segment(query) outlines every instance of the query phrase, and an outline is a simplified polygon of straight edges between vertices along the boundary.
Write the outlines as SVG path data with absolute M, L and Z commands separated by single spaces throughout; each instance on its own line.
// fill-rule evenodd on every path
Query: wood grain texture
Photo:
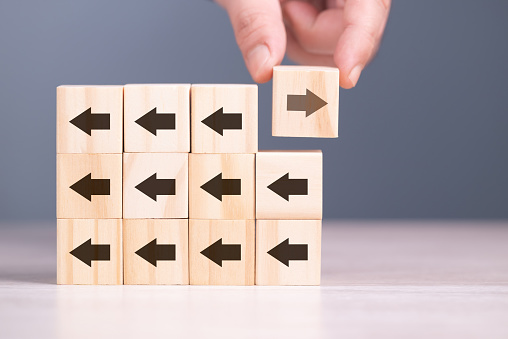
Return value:
M 122 218 L 122 154 L 57 154 L 57 218 L 62 219 L 75 219 L 82 218 L 91 219 L 112 218 L 110 219 Z M 91 173 L 91 179 L 109 179 L 110 195 L 91 195 L 91 202 L 69 187 Z
M 276 66 L 273 70 L 273 91 L 272 136 L 307 137 L 335 138 L 338 137 L 339 98 L 339 72 L 338 68 L 322 67 L 300 66 Z M 328 103 L 307 117 L 305 111 L 289 111 L 287 105 L 288 95 L 305 95 L 307 89 L 312 92 L 320 98 Z
M 262 151 L 256 154 L 256 219 L 322 219 L 322 190 L 323 160 L 321 151 Z M 279 193 L 289 193 L 283 186 L 289 186 L 289 190 L 297 188 L 294 179 L 307 179 L 307 195 L 290 194 L 286 196 L 288 200 L 268 187 L 273 184 L 277 186 Z M 280 179 L 288 173 L 289 181 Z
M 321 258 L 321 220 L 258 220 L 256 226 L 256 285 L 320 285 Z M 308 244 L 308 260 L 289 260 L 289 267 L 279 261 L 268 253 L 272 248 L 289 238 L 289 244 Z
M 124 163 L 123 172 L 123 218 L 128 219 L 159 218 L 188 218 L 188 153 L 124 153 L 123 158 Z M 175 195 L 157 195 L 155 201 L 136 187 L 152 176 L 155 173 L 157 180 L 164 179 L 175 179 Z
M 122 255 L 122 219 L 57 219 L 57 284 L 84 284 L 95 285 L 110 284 L 117 285 L 123 283 Z M 91 239 L 92 245 L 101 244 L 109 244 L 110 248 L 110 261 L 91 261 L 91 267 L 70 254 L 71 251 L 88 240 Z
M 258 89 L 257 85 L 192 85 L 191 90 L 191 149 L 193 153 L 255 153 L 258 149 Z M 234 113 L 242 113 L 242 129 L 225 129 L 222 136 L 202 122 L 206 118 L 221 108 L 223 108 L 223 114 Z
M 255 243 L 255 220 L 195 220 L 191 219 L 189 222 L 189 247 L 190 285 L 253 285 L 254 281 Z M 202 251 L 222 238 L 222 244 L 241 244 L 241 261 L 223 261 L 221 267 L 203 255 Z
M 131 84 L 124 87 L 124 148 L 125 152 L 190 152 L 190 84 Z M 149 112 L 156 107 L 156 114 L 175 114 L 175 129 L 157 129 L 156 136 L 135 122 L 140 118 Z
M 255 189 L 254 180 L 255 154 L 195 154 L 191 153 L 189 156 L 189 215 L 191 219 L 255 219 Z M 221 201 L 200 187 L 221 173 L 223 179 L 241 179 L 241 195 L 223 195 Z
M 122 153 L 123 148 L 122 139 L 123 132 L 122 128 L 123 114 L 123 86 L 58 86 L 57 91 L 57 153 Z M 101 113 L 108 113 L 110 116 L 110 130 L 92 130 L 90 135 L 81 130 L 70 122 L 72 120 L 91 107 L 92 114 Z
M 127 284 L 173 285 L 176 284 L 189 284 L 188 255 L 188 219 L 131 219 L 123 221 L 124 283 Z M 156 238 L 157 245 L 171 244 L 175 245 L 175 260 L 158 260 L 155 266 L 150 263 L 137 254 L 135 252 L 142 248 Z

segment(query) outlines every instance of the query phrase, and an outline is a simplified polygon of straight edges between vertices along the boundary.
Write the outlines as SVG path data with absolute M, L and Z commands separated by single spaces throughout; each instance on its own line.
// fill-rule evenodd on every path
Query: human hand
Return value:
M 374 56 L 381 40 L 389 13 L 391 0 L 308 0 L 304 1 L 282 0 L 216 0 L 229 14 L 238 44 L 245 60 L 246 65 L 254 81 L 263 83 L 271 79 L 273 66 L 280 64 L 286 52 L 291 59 L 301 64 L 331 66 L 338 67 L 340 71 L 340 87 L 351 88 L 355 86 L 365 66 Z

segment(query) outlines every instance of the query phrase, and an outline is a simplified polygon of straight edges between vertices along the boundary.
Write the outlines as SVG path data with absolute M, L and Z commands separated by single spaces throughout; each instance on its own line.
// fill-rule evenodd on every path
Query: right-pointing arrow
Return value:
M 222 179 L 222 172 L 201 186 L 201 188 L 216 198 L 220 201 L 222 201 L 222 195 L 241 195 L 241 179 Z
M 222 238 L 221 238 L 202 251 L 200 253 L 218 265 L 222 267 L 222 261 L 241 261 L 241 244 L 222 244 Z
M 176 183 L 176 179 L 157 179 L 157 173 L 154 174 L 136 186 L 134 187 L 155 201 L 157 201 L 157 195 L 175 195 Z
M 268 186 L 268 188 L 289 202 L 289 195 L 308 195 L 308 179 L 289 179 L 289 173 L 287 173 Z
M 172 261 L 176 260 L 176 245 L 172 244 L 157 244 L 157 238 L 156 238 L 135 252 L 138 255 L 157 268 L 157 260 L 166 261 Z
M 306 95 L 287 95 L 287 111 L 306 111 L 306 118 L 312 114 L 326 105 L 328 103 L 308 89 L 306 89 Z
M 70 188 L 91 202 L 92 195 L 110 195 L 110 179 L 91 179 L 91 172 L 84 177 L 77 182 L 73 184 Z
M 308 260 L 308 244 L 289 244 L 289 238 L 288 238 L 267 252 L 270 255 L 285 265 L 289 267 L 289 260 L 300 260 L 304 261 Z

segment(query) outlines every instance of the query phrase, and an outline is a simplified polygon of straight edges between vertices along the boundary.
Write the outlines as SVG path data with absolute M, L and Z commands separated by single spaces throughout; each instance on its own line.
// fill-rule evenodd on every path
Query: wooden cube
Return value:
M 123 86 L 58 86 L 57 91 L 57 153 L 122 153 L 123 149 L 122 141 L 123 101 Z
M 339 97 L 339 72 L 338 68 L 302 66 L 276 66 L 273 70 L 273 97 L 272 136 L 335 138 L 338 137 Z
M 57 284 L 89 284 L 93 285 L 106 284 L 123 284 L 122 257 L 122 219 L 57 219 Z
M 320 285 L 321 252 L 321 220 L 258 220 L 256 227 L 256 285 Z
M 158 285 L 181 284 L 189 284 L 188 257 L 188 219 L 131 219 L 124 220 L 123 241 L 124 265 L 124 284 L 145 284 Z
M 255 153 L 258 149 L 258 90 L 257 85 L 191 85 L 191 148 L 193 153 Z
M 255 220 L 191 220 L 189 224 L 189 249 L 190 285 L 254 285 L 254 267 L 255 257 L 254 250 Z
M 322 151 L 261 151 L 256 156 L 256 219 L 322 219 L 322 186 L 323 164 Z
M 57 154 L 57 219 L 76 219 L 80 218 L 93 219 L 111 218 L 110 219 L 122 218 L 122 154 Z
M 124 153 L 123 190 L 123 218 L 128 219 L 161 218 L 188 218 L 188 153 Z
M 189 215 L 191 219 L 255 219 L 255 193 L 254 180 L 255 154 L 195 154 L 191 153 L 189 157 Z
M 137 85 L 125 85 L 124 90 L 124 152 L 190 152 L 190 84 L 139 84 Z

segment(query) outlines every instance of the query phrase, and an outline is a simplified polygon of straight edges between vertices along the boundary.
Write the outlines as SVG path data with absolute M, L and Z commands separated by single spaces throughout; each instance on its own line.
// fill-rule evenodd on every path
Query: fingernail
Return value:
M 264 44 L 259 44 L 255 48 L 251 50 L 247 56 L 247 63 L 251 74 L 257 75 L 262 68 L 265 63 L 267 62 L 270 57 L 270 53 L 268 47 Z
M 348 79 L 352 82 L 353 86 L 356 86 L 357 83 L 361 74 L 363 68 L 359 65 L 358 65 L 354 67 L 349 74 Z

